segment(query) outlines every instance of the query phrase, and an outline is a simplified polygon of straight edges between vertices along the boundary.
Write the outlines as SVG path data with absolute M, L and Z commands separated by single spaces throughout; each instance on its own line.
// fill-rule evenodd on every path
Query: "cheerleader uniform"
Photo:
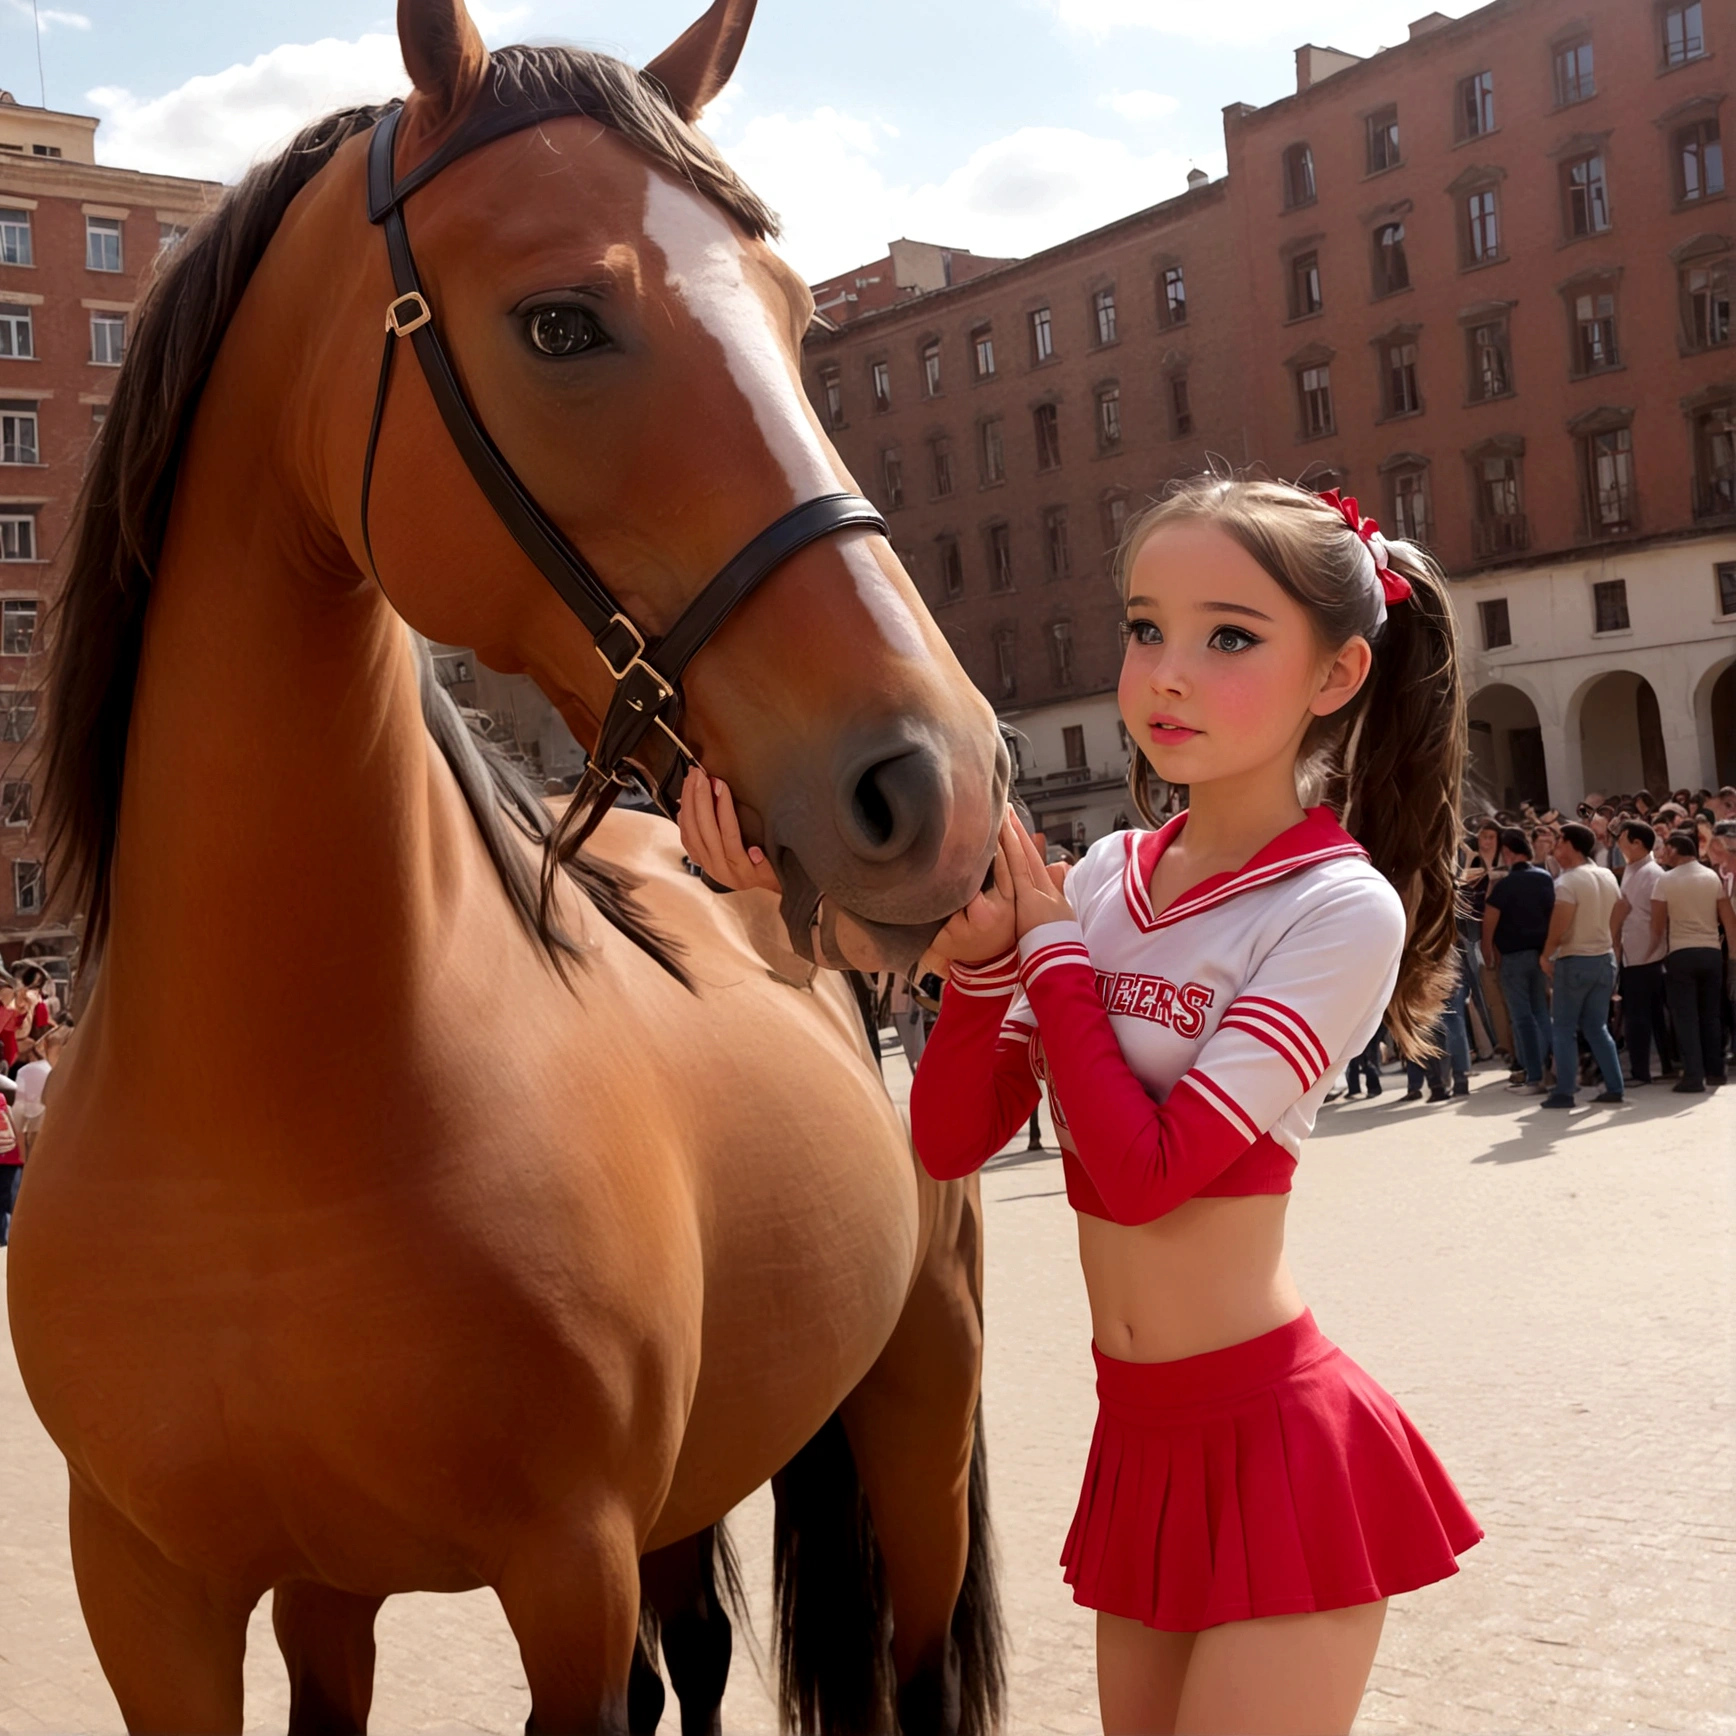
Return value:
M 1285 1194 L 1329 1081 L 1368 1044 L 1392 996 L 1406 925 L 1399 897 L 1325 807 L 1315 809 L 1236 872 L 1212 877 L 1155 914 L 1148 893 L 1157 860 L 1185 823 L 1185 813 L 1156 833 L 1118 832 L 1094 846 L 1066 881 L 1077 920 L 1034 928 L 1006 957 L 954 971 L 910 1097 L 914 1142 L 927 1171 L 942 1180 L 972 1174 L 1022 1126 L 1047 1088 L 1073 1209 L 1126 1226 L 1153 1222 L 1192 1198 Z M 1482 1533 L 1434 1454 L 1388 1393 L 1322 1335 L 1309 1313 L 1248 1342 L 1171 1362 L 1132 1364 L 1095 1352 L 1100 1410 L 1080 1501 L 1062 1556 L 1078 1603 L 1168 1631 L 1373 1602 L 1447 1577 Z

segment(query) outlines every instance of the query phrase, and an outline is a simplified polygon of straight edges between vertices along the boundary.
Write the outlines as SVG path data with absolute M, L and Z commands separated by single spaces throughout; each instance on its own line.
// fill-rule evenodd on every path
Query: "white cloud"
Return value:
M 11 7 L 23 16 L 40 22 L 44 36 L 58 28 L 67 28 L 89 32 L 92 27 L 91 20 L 83 14 L 44 6 L 34 10 L 30 0 L 10 0 Z
M 1188 157 L 1173 151 L 1140 152 L 1119 141 L 1068 128 L 1028 127 L 981 147 L 939 179 L 906 185 L 887 173 L 879 159 L 888 129 L 857 117 L 826 108 L 804 116 L 777 114 L 754 117 L 721 144 L 727 158 L 785 219 L 784 251 L 812 282 L 880 256 L 887 241 L 904 236 L 1011 258 L 1028 254 L 1185 190 Z
M 1098 106 L 1107 109 L 1136 124 L 1150 124 L 1173 115 L 1180 107 L 1179 99 L 1172 95 L 1148 90 L 1106 92 L 1098 98 Z
M 1064 26 L 1099 40 L 1118 30 L 1140 30 L 1182 37 L 1197 43 L 1215 46 L 1283 43 L 1293 47 L 1310 40 L 1360 53 L 1406 41 L 1409 19 L 1420 14 L 1419 0 L 1340 0 L 1326 12 L 1308 13 L 1290 0 L 1239 0 L 1235 3 L 1198 4 L 1168 0 L 1041 0 L 1041 4 Z M 1458 16 L 1483 0 L 1434 0 L 1437 7 Z

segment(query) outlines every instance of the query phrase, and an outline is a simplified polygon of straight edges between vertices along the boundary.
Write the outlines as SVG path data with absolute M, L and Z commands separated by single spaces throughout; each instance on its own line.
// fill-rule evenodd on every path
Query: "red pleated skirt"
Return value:
M 1355 1606 L 1419 1588 L 1457 1572 L 1456 1557 L 1484 1535 L 1437 1458 L 1388 1393 L 1322 1334 L 1307 1311 L 1295 1321 L 1243 1344 L 1175 1361 L 1138 1365 L 1095 1353 L 1100 1410 L 1080 1500 L 1061 1560 L 1077 1603 L 1163 1630 L 1196 1631 L 1226 1622 Z

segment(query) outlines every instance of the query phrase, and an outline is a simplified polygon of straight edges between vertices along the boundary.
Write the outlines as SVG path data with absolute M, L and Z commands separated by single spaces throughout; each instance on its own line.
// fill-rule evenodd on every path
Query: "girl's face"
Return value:
M 1499 834 L 1493 829 L 1484 829 L 1478 833 L 1478 854 L 1486 866 L 1495 866 L 1499 848 Z
M 1337 651 L 1322 647 L 1309 614 L 1233 539 L 1204 520 L 1184 520 L 1154 531 L 1141 546 L 1131 571 L 1126 612 L 1127 649 L 1119 688 L 1120 712 L 1129 734 L 1163 780 L 1190 785 L 1247 775 L 1281 760 L 1292 769 L 1308 724 L 1349 704 L 1366 678 L 1372 654 L 1359 636 Z

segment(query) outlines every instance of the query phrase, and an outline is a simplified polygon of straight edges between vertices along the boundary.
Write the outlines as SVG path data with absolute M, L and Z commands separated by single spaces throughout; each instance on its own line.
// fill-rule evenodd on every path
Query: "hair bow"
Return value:
M 1318 498 L 1336 510 L 1361 540 L 1370 555 L 1385 605 L 1407 601 L 1412 595 L 1412 587 L 1408 580 L 1390 568 L 1387 542 L 1381 535 L 1377 521 L 1361 517 L 1356 497 L 1343 497 L 1336 488 L 1320 492 Z

